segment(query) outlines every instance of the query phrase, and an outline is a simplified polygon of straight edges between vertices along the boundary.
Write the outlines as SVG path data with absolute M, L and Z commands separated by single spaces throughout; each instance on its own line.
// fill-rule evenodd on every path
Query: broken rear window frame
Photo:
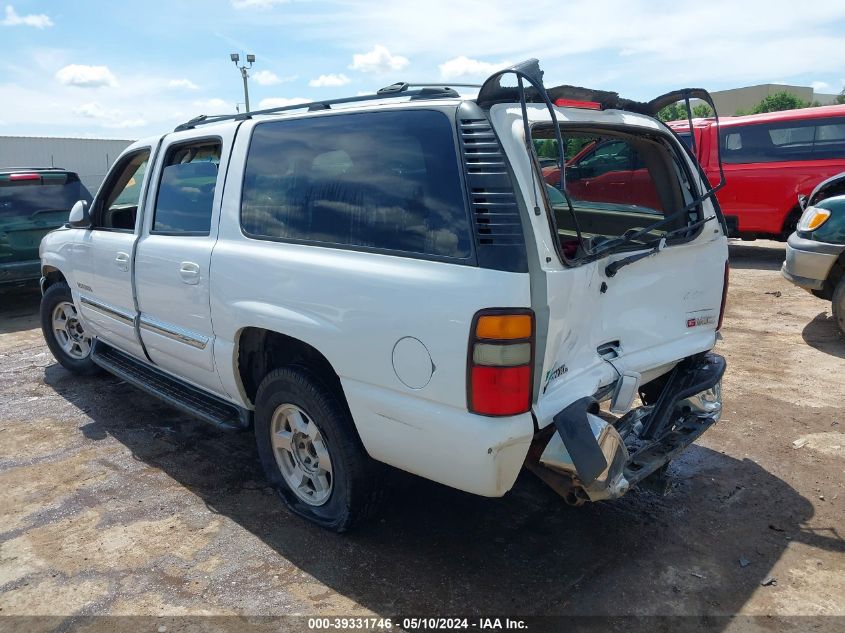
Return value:
M 693 199 L 703 196 L 704 192 L 710 189 L 707 182 L 701 183 L 697 179 L 703 177 L 702 173 L 694 174 L 685 159 L 690 156 L 690 152 L 676 134 L 659 129 L 639 130 L 629 126 L 600 123 L 558 121 L 558 126 L 562 134 L 567 130 L 577 130 L 589 133 L 607 131 L 623 135 L 638 136 L 651 136 L 665 143 L 674 156 L 687 178 Z M 555 250 L 561 262 L 568 267 L 576 267 L 618 253 L 627 253 L 647 250 L 653 248 L 653 244 L 622 244 L 595 255 L 586 254 L 573 258 L 567 257 L 562 248 L 553 207 L 547 193 L 538 155 L 534 146 L 534 129 L 553 129 L 555 124 L 551 121 L 530 123 L 529 128 L 531 133 L 530 158 L 537 182 L 540 183 L 548 222 Z M 690 235 L 670 237 L 666 242 L 667 247 L 680 245 L 695 240 L 705 228 L 706 224 L 699 224 Z M 700 201 L 688 215 L 695 211 L 695 219 L 687 219 L 687 226 L 704 220 L 703 201 Z M 654 221 L 661 221 L 658 216 Z M 705 188 L 701 189 L 703 183 Z

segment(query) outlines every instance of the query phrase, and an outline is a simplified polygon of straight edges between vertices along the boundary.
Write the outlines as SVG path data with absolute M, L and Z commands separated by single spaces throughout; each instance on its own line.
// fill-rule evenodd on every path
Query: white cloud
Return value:
M 439 65 L 441 77 L 446 80 L 450 80 L 465 77 L 486 77 L 494 72 L 510 65 L 511 62 L 504 61 L 496 63 L 485 62 L 477 59 L 472 59 L 462 55 L 449 60 Z
M 293 98 L 268 98 L 262 99 L 259 103 L 259 109 L 264 109 L 296 105 L 310 102 L 313 100 L 299 97 Z
M 12 5 L 7 5 L 5 9 L 5 18 L 0 23 L 4 26 L 14 26 L 23 25 L 41 29 L 52 26 L 54 24 L 51 18 L 45 14 L 39 14 L 19 15 Z
M 814 92 L 821 92 L 832 87 L 827 82 L 821 81 L 815 81 L 811 83 L 811 87 L 813 88 Z
M 93 66 L 85 65 L 71 64 L 62 68 L 56 72 L 55 76 L 58 81 L 63 84 L 81 87 L 101 87 L 106 86 L 113 87 L 117 86 L 117 80 L 107 66 Z
M 365 53 L 353 54 L 353 61 L 349 68 L 358 71 L 368 73 L 382 73 L 400 70 L 409 64 L 409 60 L 402 56 L 396 55 L 392 55 L 386 47 L 381 45 L 375 45 L 373 49 Z
M 173 88 L 177 88 L 191 90 L 198 90 L 199 86 L 191 80 L 187 79 L 175 79 L 168 82 L 168 87 Z
M 109 115 L 103 107 L 97 102 L 89 102 L 74 108 L 74 112 L 83 116 L 91 118 L 100 119 L 107 118 Z
M 288 0 L 231 0 L 231 5 L 236 9 L 248 9 L 252 8 L 263 9 L 267 9 L 277 5 L 288 3 Z
M 298 75 L 292 75 L 280 77 L 271 71 L 265 70 L 251 72 L 250 77 L 254 79 L 258 84 L 267 86 L 272 85 L 276 85 L 282 83 L 294 81 L 298 79 Z
M 119 109 L 109 109 L 105 108 L 98 102 L 90 102 L 81 105 L 73 109 L 73 112 L 87 118 L 99 120 L 104 127 L 116 129 L 121 129 L 142 127 L 147 125 L 147 121 L 141 118 L 127 119 Z
M 337 74 L 332 73 L 330 74 L 320 75 L 318 78 L 310 80 L 308 85 L 311 87 L 339 87 L 348 84 L 351 80 L 345 75 L 341 73 Z

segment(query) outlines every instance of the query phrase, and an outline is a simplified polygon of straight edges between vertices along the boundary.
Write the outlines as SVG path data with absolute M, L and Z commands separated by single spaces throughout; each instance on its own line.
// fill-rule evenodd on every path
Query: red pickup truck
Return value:
M 801 213 L 798 196 L 808 196 L 815 186 L 832 175 L 845 171 L 845 104 L 801 109 L 755 115 L 720 118 L 718 135 L 721 142 L 721 153 L 726 184 L 717 195 L 732 236 L 745 239 L 766 238 L 785 241 L 794 230 Z M 713 118 L 692 120 L 697 157 L 710 181 L 718 182 L 717 128 Z M 668 124 L 688 145 L 692 146 L 688 121 L 676 121 Z

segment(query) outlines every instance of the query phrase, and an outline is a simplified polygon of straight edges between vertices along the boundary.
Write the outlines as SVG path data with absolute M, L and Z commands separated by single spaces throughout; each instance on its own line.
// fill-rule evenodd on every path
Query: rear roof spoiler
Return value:
M 648 102 L 642 102 L 621 97 L 619 93 L 569 85 L 561 85 L 546 88 L 546 92 L 552 102 L 560 100 L 597 103 L 602 110 L 617 109 L 657 117 L 658 112 L 667 105 L 688 99 L 700 99 L 709 105 L 716 112 L 710 93 L 703 88 L 685 88 L 662 95 Z M 487 108 L 497 103 L 518 103 L 520 99 L 519 87 L 501 86 L 501 77 L 508 72 L 520 71 L 542 86 L 543 73 L 537 59 L 529 59 L 492 75 L 483 83 L 476 100 L 479 106 Z M 539 92 L 534 86 L 526 86 L 524 90 L 526 101 L 536 103 L 545 103 Z

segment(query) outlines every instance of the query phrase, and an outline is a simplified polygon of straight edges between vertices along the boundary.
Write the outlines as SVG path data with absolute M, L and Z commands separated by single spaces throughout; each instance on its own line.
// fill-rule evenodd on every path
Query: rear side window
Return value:
M 75 174 L 61 172 L 57 173 L 41 172 L 30 173 L 19 172 L 15 173 L 0 175 L 0 218 L 21 217 L 29 217 L 35 214 L 48 214 L 52 212 L 68 212 L 75 202 L 79 200 L 91 201 L 91 195 Z
M 153 222 L 152 233 L 205 235 L 209 234 L 219 164 L 221 153 L 221 143 L 217 141 L 204 141 L 169 148 L 165 161 L 157 194 Z
M 413 253 L 436 257 L 463 258 L 470 257 L 470 229 L 459 173 L 452 126 L 447 116 L 437 111 L 413 110 L 397 112 L 360 113 L 265 123 L 255 126 L 245 169 L 241 207 L 242 230 L 249 236 Z
M 821 119 L 788 121 L 732 127 L 721 130 L 722 162 L 739 164 L 747 163 L 813 160 L 845 158 L 845 118 L 837 119 Z

